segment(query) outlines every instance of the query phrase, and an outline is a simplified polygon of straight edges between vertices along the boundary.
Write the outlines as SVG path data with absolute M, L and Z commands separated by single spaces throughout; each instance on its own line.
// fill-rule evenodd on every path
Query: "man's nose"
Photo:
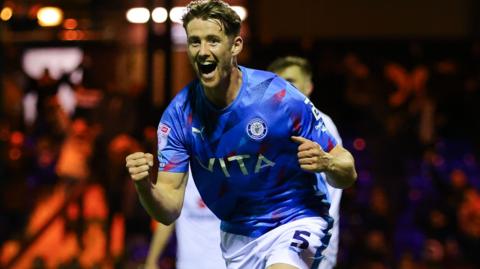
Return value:
M 202 42 L 200 45 L 199 56 L 205 56 L 209 54 L 209 52 L 208 43 L 206 42 Z

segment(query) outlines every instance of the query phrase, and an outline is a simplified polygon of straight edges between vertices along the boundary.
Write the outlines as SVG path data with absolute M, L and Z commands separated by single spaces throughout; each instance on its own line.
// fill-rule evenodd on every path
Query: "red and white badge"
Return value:
M 159 129 L 159 135 L 163 136 L 167 136 L 169 135 L 171 128 L 166 125 L 162 123 L 160 123 L 159 127 L 158 131 Z
M 165 124 L 161 123 L 160 122 L 157 133 L 158 139 L 158 150 L 162 150 L 167 144 L 167 142 L 168 136 L 171 130 L 171 128 Z

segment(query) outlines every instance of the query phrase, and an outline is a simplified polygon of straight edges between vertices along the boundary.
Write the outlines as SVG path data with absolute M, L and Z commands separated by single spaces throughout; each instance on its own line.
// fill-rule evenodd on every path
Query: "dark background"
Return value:
M 479 268 L 480 230 L 480 176 L 478 166 L 480 147 L 480 38 L 480 4 L 474 0 L 364 0 L 319 1 L 311 0 L 236 0 L 228 3 L 245 6 L 249 12 L 242 31 L 246 46 L 239 60 L 242 65 L 263 70 L 278 56 L 295 55 L 306 57 L 313 65 L 315 90 L 311 99 L 319 109 L 332 117 L 344 141 L 344 146 L 354 154 L 359 177 L 355 186 L 344 191 L 341 207 L 341 235 L 338 268 Z M 193 76 L 183 45 L 174 43 L 170 36 L 176 26 L 169 21 L 162 23 L 130 24 L 124 16 L 128 8 L 136 6 L 169 8 L 185 4 L 189 1 L 110 1 L 88 0 L 54 1 L 0 1 L 0 7 L 13 7 L 13 17 L 7 21 L 0 20 L 0 198 L 0 265 L 9 268 L 137 268 L 144 262 L 151 234 L 151 221 L 140 205 L 124 167 L 124 155 L 135 150 L 155 152 L 157 124 L 165 105 Z M 79 48 L 88 60 L 78 68 L 84 71 L 81 82 L 72 82 L 66 74 L 60 79 L 30 77 L 21 66 L 24 53 L 32 49 L 51 48 Z M 47 4 L 62 7 L 65 19 L 72 18 L 79 23 L 73 30 L 64 25 L 48 28 L 38 26 L 34 11 Z M 61 110 L 55 97 L 60 83 L 70 84 L 77 101 L 75 112 L 68 114 Z M 31 93 L 38 94 L 37 117 L 32 123 L 25 122 L 25 97 Z M 160 262 L 163 268 L 174 268 L 174 240 Z

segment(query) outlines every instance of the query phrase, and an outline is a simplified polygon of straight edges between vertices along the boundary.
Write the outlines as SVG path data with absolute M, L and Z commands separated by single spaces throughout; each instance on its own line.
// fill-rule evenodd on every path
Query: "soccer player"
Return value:
M 268 70 L 275 73 L 290 82 L 307 97 L 310 96 L 314 88 L 312 80 L 312 69 L 310 63 L 304 58 L 293 56 L 288 56 L 279 58 L 272 62 L 268 68 Z M 322 254 L 324 257 L 320 264 L 320 269 L 331 269 L 336 265 L 339 239 L 339 212 L 342 189 L 334 188 L 328 184 L 327 185 L 328 192 L 330 196 L 331 204 L 329 212 L 335 221 L 331 230 L 331 236 L 329 244 Z M 335 138 L 339 144 L 342 144 L 341 138 L 335 125 L 330 117 L 319 110 L 319 112 L 327 129 Z M 319 180 L 324 180 L 325 173 L 318 174 Z
M 149 250 L 145 266 L 145 268 L 150 269 L 158 268 L 157 263 L 160 256 L 167 244 L 174 229 L 177 240 L 176 261 L 176 269 L 182 269 L 201 268 L 218 269 L 227 268 L 221 254 L 220 243 L 219 219 L 207 208 L 198 192 L 193 180 L 189 174 L 182 211 L 179 217 L 174 224 L 168 226 L 161 224 L 157 225 Z
M 170 225 L 180 214 L 190 165 L 193 177 L 204 202 L 221 221 L 221 247 L 227 268 L 267 268 L 271 269 L 316 268 L 321 260 L 321 253 L 328 243 L 333 220 L 328 213 L 329 204 L 325 182 L 317 184 L 316 173 L 325 172 L 328 183 L 337 188 L 347 188 L 357 180 L 353 156 L 339 144 L 327 130 L 318 111 L 308 99 L 288 82 L 270 72 L 251 69 L 237 65 L 237 58 L 243 47 L 243 41 L 240 35 L 240 18 L 228 5 L 219 0 L 190 2 L 183 20 L 187 35 L 187 52 L 197 78 L 184 88 L 171 102 L 163 114 L 158 127 L 158 152 L 159 168 L 156 184 L 152 185 L 148 179 L 153 162 L 153 154 L 137 152 L 126 157 L 126 164 L 142 204 L 148 213 L 163 224 Z

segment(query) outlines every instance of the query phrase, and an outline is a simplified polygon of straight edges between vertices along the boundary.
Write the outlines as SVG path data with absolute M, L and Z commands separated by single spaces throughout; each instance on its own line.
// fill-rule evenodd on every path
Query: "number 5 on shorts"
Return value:
M 296 230 L 293 237 L 294 242 L 292 242 L 290 246 L 302 249 L 304 249 L 308 248 L 309 244 L 308 238 L 311 234 L 310 232 L 306 231 Z

